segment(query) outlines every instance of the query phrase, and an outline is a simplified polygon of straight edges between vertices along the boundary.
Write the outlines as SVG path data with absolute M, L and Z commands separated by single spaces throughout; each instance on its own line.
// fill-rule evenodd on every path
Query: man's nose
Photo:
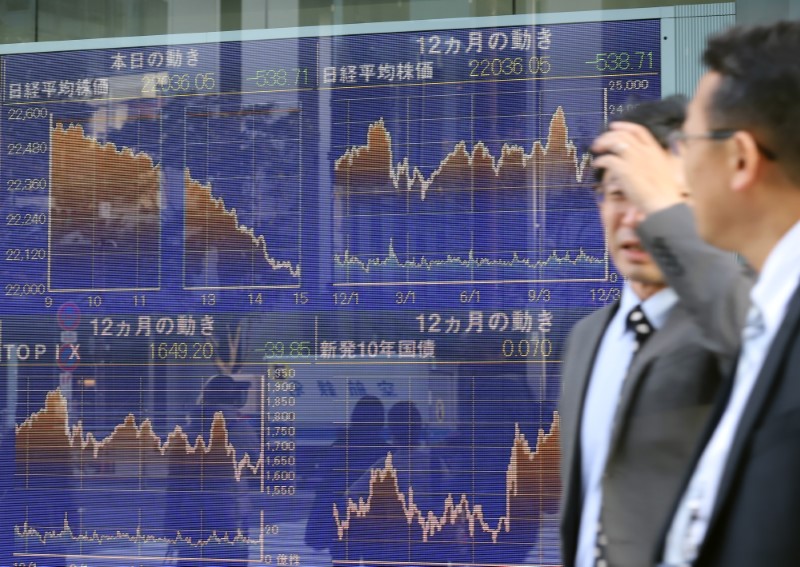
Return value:
M 644 219 L 644 215 L 637 207 L 628 202 L 622 212 L 622 224 L 627 226 L 636 227 Z

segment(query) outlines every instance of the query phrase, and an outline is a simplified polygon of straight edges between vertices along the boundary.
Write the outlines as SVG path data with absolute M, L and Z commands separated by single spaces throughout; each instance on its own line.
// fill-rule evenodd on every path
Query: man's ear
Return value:
M 737 131 L 732 137 L 729 145 L 728 162 L 731 173 L 731 189 L 735 192 L 747 191 L 757 180 L 760 173 L 761 163 L 764 159 L 752 134 L 746 131 Z

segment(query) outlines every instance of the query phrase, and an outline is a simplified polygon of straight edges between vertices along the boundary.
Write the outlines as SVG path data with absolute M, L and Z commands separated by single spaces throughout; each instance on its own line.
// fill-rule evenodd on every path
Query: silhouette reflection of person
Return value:
M 202 437 L 204 443 L 193 455 L 182 445 L 171 448 L 169 455 L 169 473 L 165 533 L 169 536 L 179 530 L 183 539 L 191 538 L 191 544 L 185 541 L 172 546 L 172 553 L 178 557 L 177 567 L 196 567 L 198 560 L 214 559 L 214 566 L 238 565 L 249 557 L 249 546 L 243 539 L 248 537 L 248 518 L 249 492 L 247 470 L 243 470 L 241 480 L 237 480 L 227 444 L 236 448 L 236 460 L 242 460 L 244 452 L 251 453 L 258 445 L 257 434 L 239 415 L 247 400 L 250 381 L 236 380 L 225 374 L 219 374 L 209 379 L 206 383 L 184 431 L 190 446 L 194 445 L 198 437 Z
M 424 424 L 420 411 L 412 401 L 403 401 L 391 406 L 387 420 L 391 442 L 389 450 L 392 456 L 392 464 L 397 476 L 399 489 L 402 493 L 409 494 L 409 488 L 413 487 L 415 503 L 424 510 L 433 509 L 434 471 L 438 471 L 431 449 L 424 444 Z M 367 495 L 369 491 L 370 470 L 367 470 L 351 487 L 351 494 L 356 496 Z M 386 453 L 379 460 L 373 463 L 370 469 L 382 469 L 386 467 Z
M 347 503 L 346 494 L 349 484 L 362 477 L 376 461 L 386 456 L 388 446 L 384 440 L 385 412 L 384 406 L 380 399 L 374 396 L 362 396 L 355 405 L 349 423 L 327 450 L 320 463 L 321 474 L 317 481 L 316 495 L 310 511 L 305 534 L 305 542 L 314 549 L 329 549 L 333 559 L 345 559 L 344 544 L 339 540 L 333 515 L 333 506 L 336 505 L 341 513 L 345 508 Z
M 391 442 L 389 447 L 350 487 L 349 498 L 357 502 L 360 497 L 366 501 L 369 496 L 373 470 L 386 470 L 390 460 L 386 457 L 391 453 L 391 465 L 397 480 L 397 488 L 408 506 L 413 498 L 414 505 L 426 516 L 430 510 L 440 515 L 444 497 L 441 492 L 446 470 L 444 464 L 425 443 L 424 421 L 418 407 L 412 401 L 401 401 L 390 407 L 387 421 Z M 354 561 L 396 561 L 407 560 L 423 566 L 428 562 L 448 561 L 443 546 L 422 545 L 422 535 L 416 524 L 409 528 L 397 502 L 391 502 L 391 517 L 383 517 L 385 502 L 381 496 L 381 501 L 373 501 L 372 505 L 382 511 L 376 516 L 351 527 L 348 559 Z M 417 543 L 409 546 L 409 540 Z

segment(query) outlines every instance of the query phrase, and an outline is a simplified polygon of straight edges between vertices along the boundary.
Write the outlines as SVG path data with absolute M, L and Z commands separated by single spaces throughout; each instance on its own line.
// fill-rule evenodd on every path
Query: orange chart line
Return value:
M 229 249 L 256 249 L 262 256 L 268 266 L 274 270 L 286 270 L 293 278 L 299 278 L 301 274 L 301 267 L 286 260 L 277 260 L 268 253 L 266 240 L 263 235 L 257 235 L 253 229 L 240 223 L 236 209 L 227 208 L 222 198 L 213 197 L 210 183 L 205 185 L 192 178 L 187 168 L 184 175 L 184 184 L 186 195 L 187 248 L 195 251 L 203 249 L 203 245 L 210 242 L 218 242 L 222 239 L 232 239 L 237 245 L 231 245 Z
M 392 138 L 382 118 L 369 126 L 366 144 L 349 149 L 333 164 L 339 190 L 343 187 L 349 192 L 353 185 L 370 185 L 368 178 L 379 178 L 386 170 L 396 190 L 417 191 L 421 200 L 425 200 L 428 192 L 437 181 L 454 175 L 458 170 L 491 171 L 497 179 L 505 169 L 528 170 L 561 164 L 566 164 L 574 168 L 576 181 L 580 183 L 591 160 L 590 154 L 579 155 L 578 149 L 570 139 L 563 107 L 558 107 L 550 122 L 548 139 L 545 144 L 537 140 L 528 154 L 522 146 L 514 144 L 503 144 L 499 159 L 492 155 L 483 142 L 477 142 L 469 153 L 465 141 L 460 141 L 427 178 L 416 166 L 411 166 L 407 157 L 396 164 L 392 149 Z
M 97 460 L 107 452 L 111 457 L 118 452 L 126 452 L 136 456 L 144 463 L 160 457 L 190 458 L 197 457 L 216 466 L 229 463 L 236 480 L 240 481 L 245 473 L 259 475 L 264 463 L 263 455 L 254 461 L 246 452 L 242 458 L 237 458 L 237 450 L 229 441 L 225 418 L 222 412 L 216 412 L 213 417 L 208 443 L 199 435 L 192 445 L 180 426 L 176 426 L 164 442 L 153 430 L 150 420 L 144 419 L 139 426 L 133 414 L 129 414 L 122 424 L 116 426 L 113 432 L 103 440 L 98 440 L 91 432 L 84 433 L 81 421 L 70 428 L 66 398 L 57 390 L 47 394 L 44 409 L 33 414 L 16 428 L 16 458 L 18 474 L 24 475 L 39 463 L 61 459 L 71 461 L 76 451 L 80 454 L 87 453 Z
M 389 499 L 395 498 L 401 507 L 404 521 L 410 526 L 416 524 L 421 530 L 423 542 L 427 542 L 448 527 L 465 520 L 472 539 L 480 532 L 490 535 L 492 543 L 497 543 L 501 532 L 510 532 L 514 523 L 514 514 L 525 509 L 532 510 L 525 503 L 531 499 L 545 500 L 558 498 L 560 484 L 558 466 L 560 457 L 559 438 L 559 415 L 555 413 L 550 432 L 539 431 L 535 450 L 531 449 L 529 443 L 517 426 L 506 477 L 506 502 L 505 515 L 500 518 L 493 528 L 485 518 L 481 504 L 471 504 L 463 493 L 457 503 L 451 494 L 445 499 L 443 513 L 437 516 L 433 511 L 423 511 L 414 501 L 413 486 L 407 495 L 400 490 L 397 470 L 393 465 L 391 452 L 387 456 L 384 468 L 371 470 L 369 496 L 356 502 L 349 500 L 344 513 L 340 514 L 338 507 L 334 505 L 333 513 L 339 539 L 346 539 L 354 521 L 369 521 L 374 499 L 383 500 L 379 493 L 387 494 Z

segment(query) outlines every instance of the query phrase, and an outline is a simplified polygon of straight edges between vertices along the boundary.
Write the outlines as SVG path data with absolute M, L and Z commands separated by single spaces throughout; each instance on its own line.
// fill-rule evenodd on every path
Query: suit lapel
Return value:
M 772 343 L 738 426 L 723 473 L 709 524 L 708 533 L 712 530 L 733 486 L 745 449 L 771 395 L 777 384 L 777 379 L 781 374 L 781 367 L 785 361 L 789 345 L 796 337 L 797 328 L 800 321 L 800 287 L 797 288 L 790 302 L 784 319 Z
M 686 319 L 685 313 L 679 313 L 682 309 L 679 303 L 671 311 L 663 327 L 652 335 L 633 359 L 624 380 L 614 419 L 609 449 L 608 458 L 613 458 L 616 446 L 624 430 L 628 415 L 632 407 L 636 394 L 646 374 L 647 369 L 653 360 L 664 353 L 668 349 L 669 345 L 679 340 L 683 332 L 683 325 L 675 324 L 682 317 Z
M 568 484 L 562 487 L 565 493 L 563 513 L 577 522 L 580 511 L 580 439 L 581 419 L 587 387 L 592 373 L 595 358 L 604 333 L 607 327 L 617 310 L 618 304 L 589 316 L 594 318 L 593 324 L 586 327 L 579 336 L 575 336 L 573 342 L 580 347 L 576 352 L 570 352 L 564 369 L 575 382 L 569 396 L 564 397 L 561 402 L 563 413 L 568 419 L 561 418 L 563 465 L 568 472 Z

